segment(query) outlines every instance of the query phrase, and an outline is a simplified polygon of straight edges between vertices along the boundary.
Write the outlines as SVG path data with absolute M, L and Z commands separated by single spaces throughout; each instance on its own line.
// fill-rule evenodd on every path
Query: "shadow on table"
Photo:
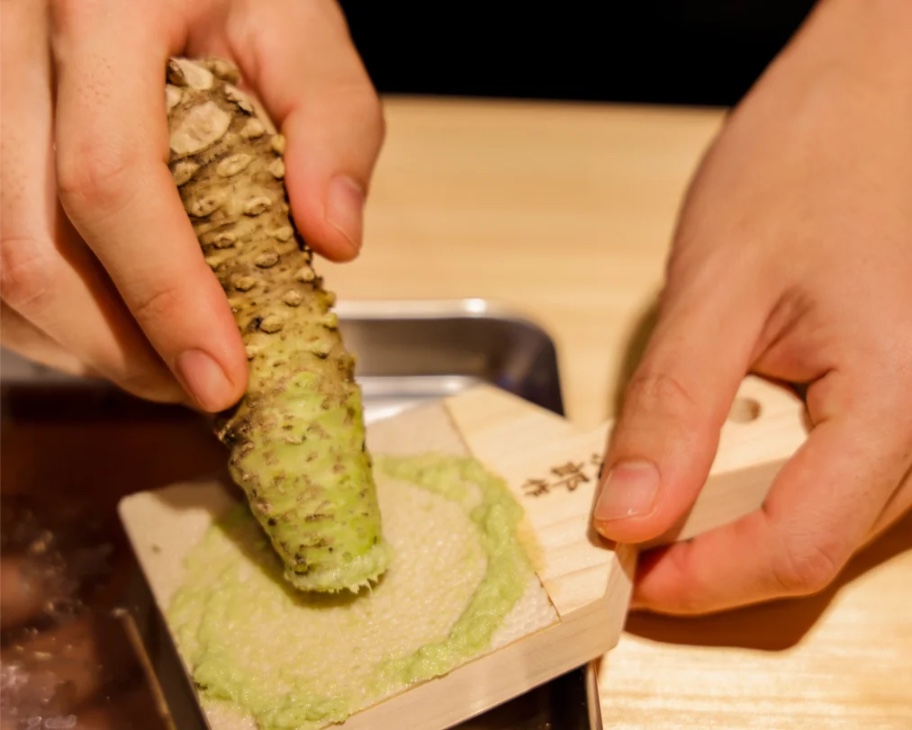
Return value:
M 896 557 L 912 549 L 912 512 L 852 558 L 834 583 L 821 592 L 807 597 L 779 600 L 722 613 L 699 617 L 678 618 L 640 612 L 630 613 L 625 629 L 629 633 L 658 642 L 714 647 L 737 647 L 767 651 L 780 651 L 795 646 L 814 626 L 840 591 L 848 584 Z

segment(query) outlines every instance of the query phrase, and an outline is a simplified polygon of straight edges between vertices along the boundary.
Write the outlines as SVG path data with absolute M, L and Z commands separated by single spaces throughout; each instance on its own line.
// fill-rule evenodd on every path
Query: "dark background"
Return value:
M 791 36 L 814 4 L 812 0 L 634 0 L 627 2 L 513 2 L 377 0 L 340 0 L 355 43 L 379 92 L 708 105 L 734 105 Z

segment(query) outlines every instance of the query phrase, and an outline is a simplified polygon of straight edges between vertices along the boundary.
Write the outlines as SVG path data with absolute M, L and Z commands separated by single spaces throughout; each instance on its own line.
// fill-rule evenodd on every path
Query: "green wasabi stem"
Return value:
M 201 62 L 173 59 L 169 62 L 166 94 L 170 139 L 169 165 L 207 261 L 225 290 L 248 353 L 250 375 L 246 394 L 236 408 L 219 418 L 217 434 L 230 448 L 230 475 L 245 492 L 251 509 L 283 563 L 286 580 L 300 590 L 328 592 L 359 589 L 377 580 L 389 565 L 390 553 L 383 536 L 370 454 L 366 451 L 361 394 L 354 380 L 354 359 L 345 349 L 332 308 L 334 299 L 312 267 L 312 252 L 299 235 L 290 216 L 284 181 L 284 138 L 270 131 L 273 125 L 237 87 L 237 69 L 221 60 Z

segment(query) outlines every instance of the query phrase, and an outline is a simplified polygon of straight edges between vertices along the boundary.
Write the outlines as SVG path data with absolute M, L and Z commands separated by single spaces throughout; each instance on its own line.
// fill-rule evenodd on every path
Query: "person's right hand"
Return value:
M 704 485 L 716 455 L 722 429 L 743 378 L 750 373 L 787 386 L 804 396 L 809 436 L 779 470 L 762 505 L 749 514 L 691 539 L 645 554 L 639 565 L 632 606 L 669 614 L 705 614 L 771 600 L 815 594 L 831 585 L 854 555 L 912 510 L 912 136 L 912 3 L 832 0 L 819 4 L 807 22 L 729 116 L 703 158 L 684 199 L 674 235 L 657 321 L 637 368 L 627 385 L 619 417 L 609 440 L 605 477 L 594 512 L 595 527 L 606 539 L 642 545 L 667 532 L 688 513 Z
M 362 206 L 384 133 L 381 106 L 349 36 L 345 20 L 335 0 L 4 0 L 2 31 L 2 218 L 0 222 L 0 322 L 3 345 L 36 361 L 64 371 L 105 377 L 133 394 L 152 400 L 190 403 L 209 412 L 229 407 L 243 394 L 248 377 L 244 349 L 225 295 L 205 261 L 168 169 L 168 140 L 164 90 L 166 61 L 171 56 L 221 56 L 238 64 L 248 90 L 258 97 L 287 139 L 286 179 L 293 217 L 303 236 L 318 253 L 338 262 L 356 257 L 362 241 Z

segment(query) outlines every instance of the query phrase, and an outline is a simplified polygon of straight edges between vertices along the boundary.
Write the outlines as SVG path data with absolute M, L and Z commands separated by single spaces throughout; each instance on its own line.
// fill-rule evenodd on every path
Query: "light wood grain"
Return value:
M 388 135 L 368 202 L 366 246 L 358 262 L 326 268 L 342 299 L 456 298 L 483 297 L 508 305 L 544 325 L 558 344 L 568 416 L 580 429 L 593 428 L 613 414 L 618 381 L 627 369 L 627 352 L 661 285 L 665 257 L 679 202 L 693 169 L 724 118 L 723 110 L 650 108 L 626 106 L 387 98 Z M 632 616 L 619 643 L 600 668 L 605 724 L 621 728 L 912 728 L 912 611 L 912 514 L 849 566 L 842 583 L 824 595 L 695 621 Z
M 548 328 L 559 348 L 568 417 L 582 427 L 595 427 L 612 415 L 615 385 L 623 367 L 622 354 L 640 317 L 648 313 L 662 281 L 663 264 L 677 205 L 688 175 L 720 121 L 716 110 L 677 111 L 581 105 L 388 99 L 389 133 L 368 198 L 365 245 L 359 260 L 345 265 L 324 265 L 326 275 L 343 299 L 424 299 L 479 297 L 504 302 Z

